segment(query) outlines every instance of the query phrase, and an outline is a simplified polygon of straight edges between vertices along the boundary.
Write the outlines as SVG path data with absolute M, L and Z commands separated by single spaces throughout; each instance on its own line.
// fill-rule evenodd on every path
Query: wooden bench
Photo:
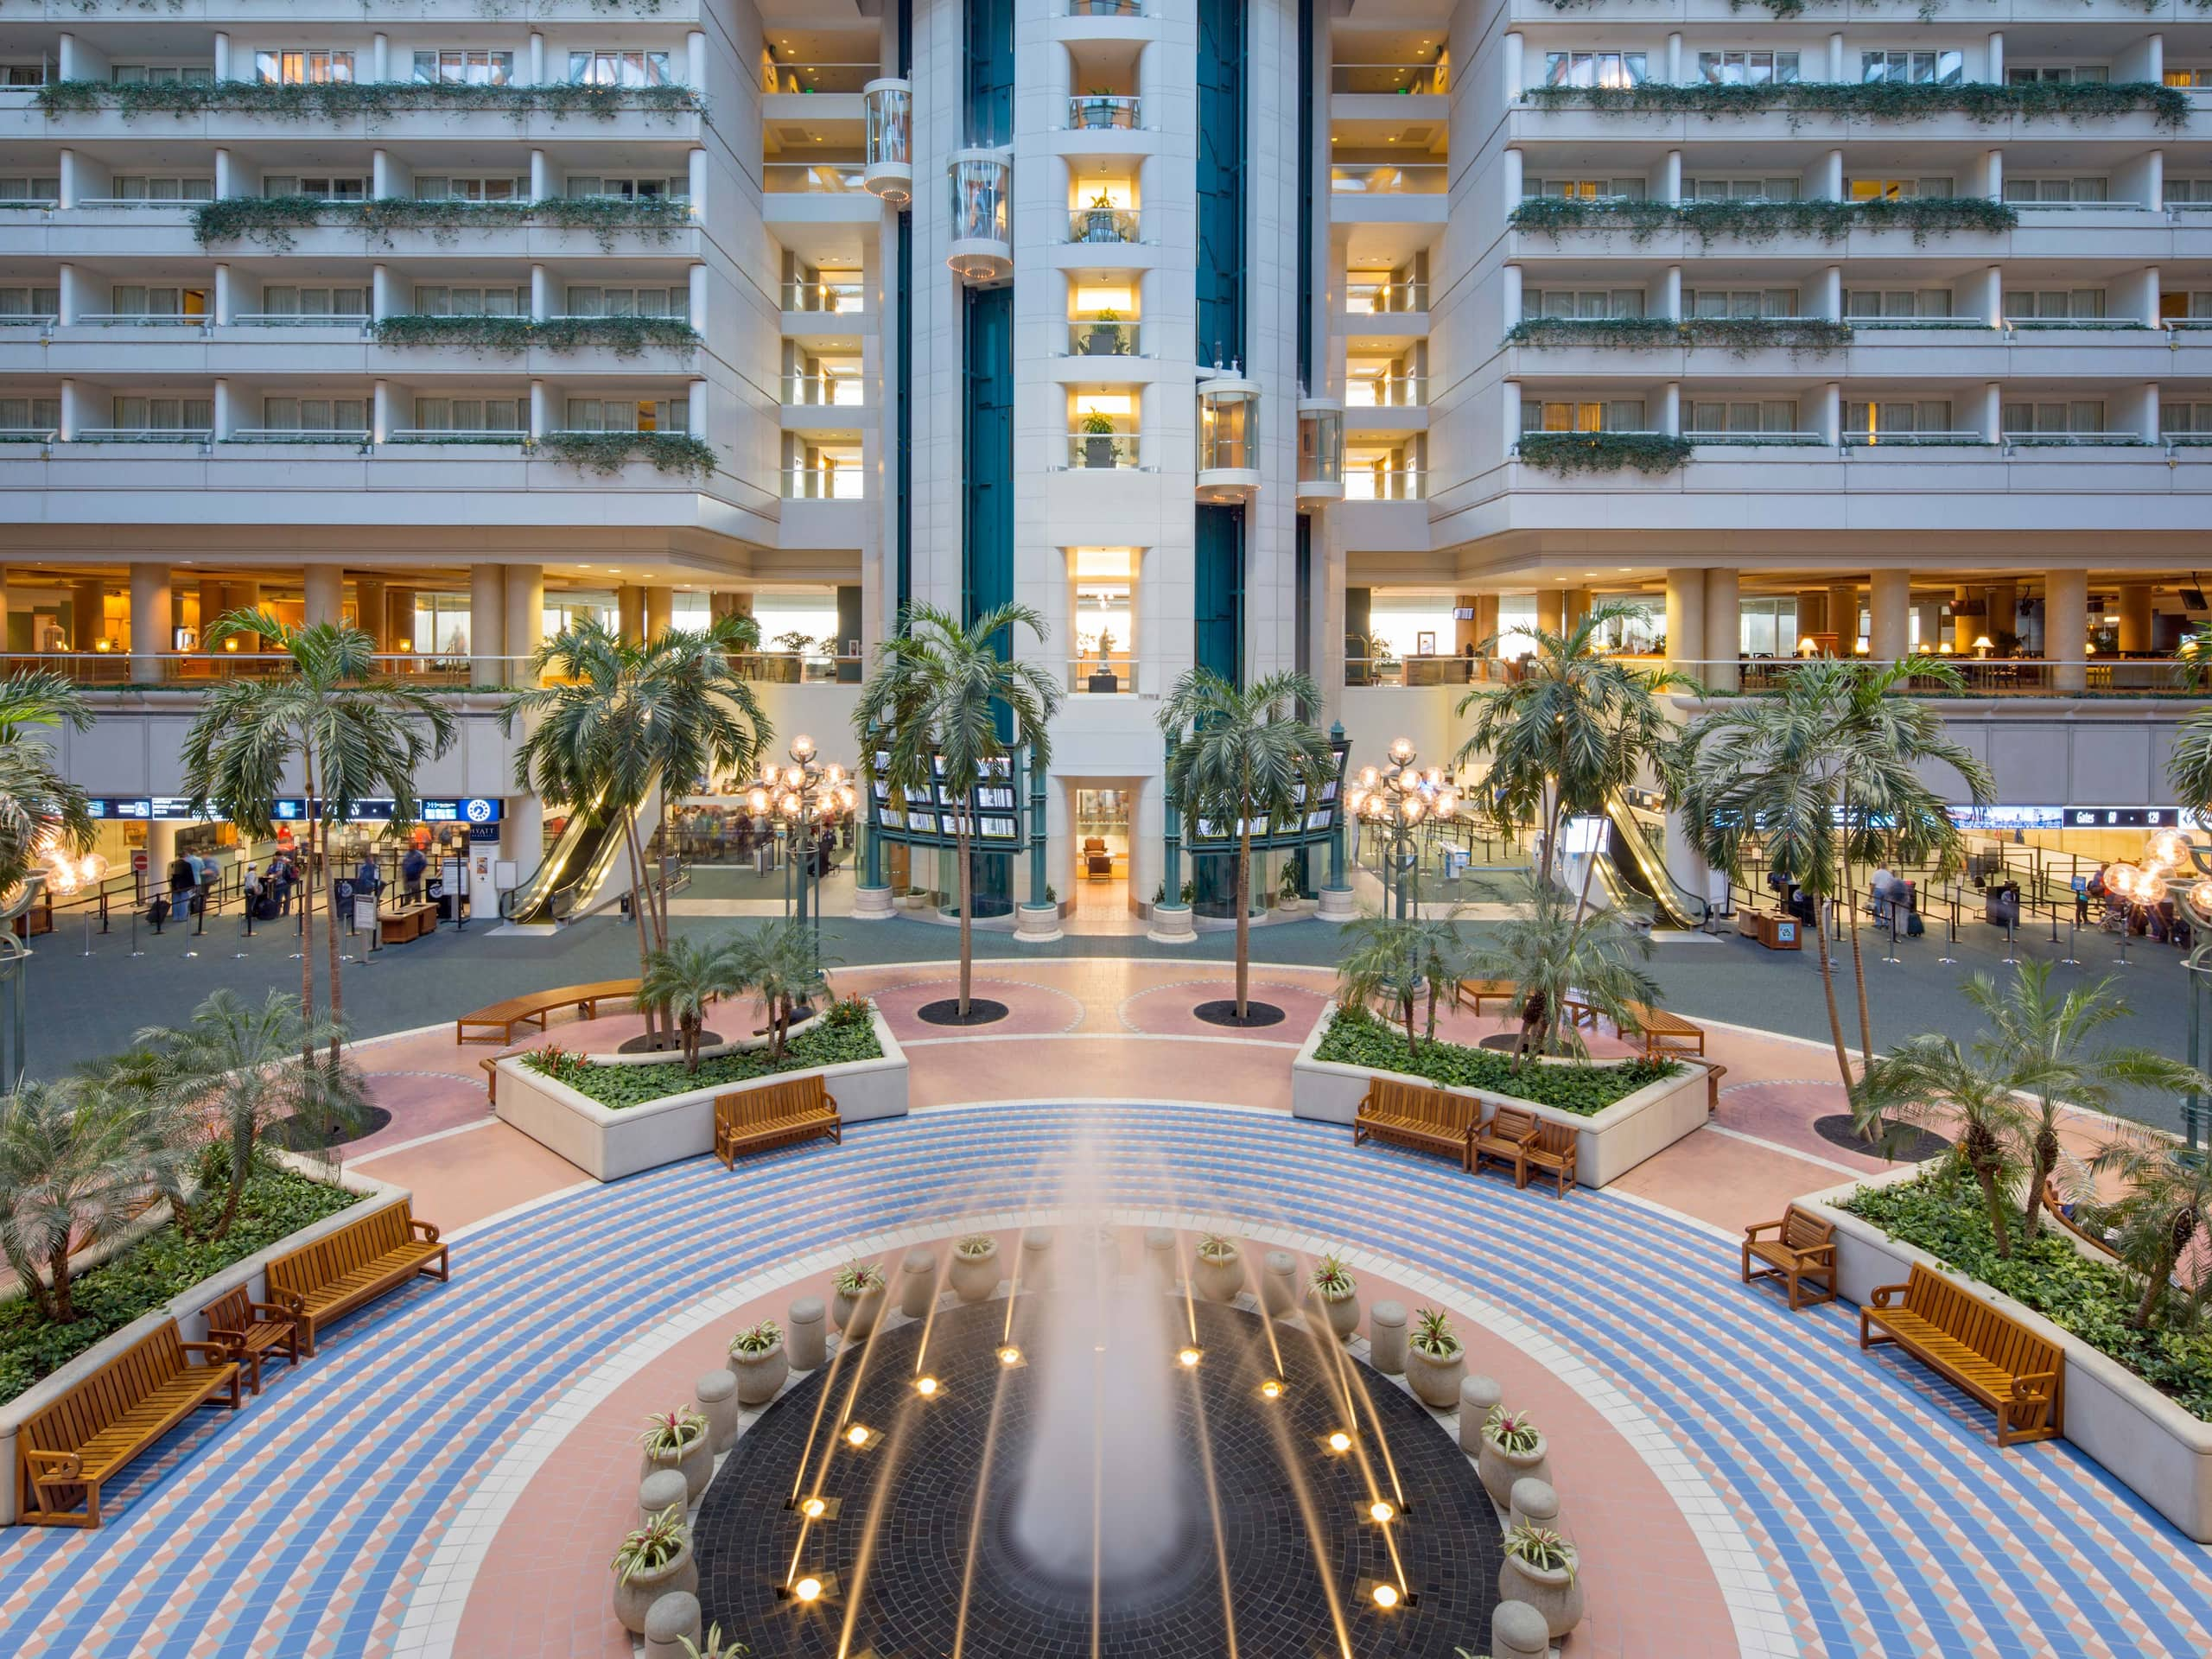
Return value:
M 1630 1019 L 1623 1037 L 1641 1036 L 1643 1057 L 1648 1059 L 1693 1055 L 1702 1058 L 1706 1049 L 1705 1029 L 1685 1018 L 1640 1002 L 1630 1002 L 1624 1005 Z
M 403 905 L 379 916 L 380 942 L 386 946 L 407 943 L 435 931 L 438 925 L 437 906 L 428 903 Z
M 242 1284 L 206 1308 L 209 1342 L 225 1346 L 234 1362 L 240 1364 L 249 1392 L 260 1393 L 264 1361 L 273 1355 L 287 1358 L 296 1367 L 301 1356 L 297 1325 L 289 1313 L 277 1304 L 251 1300 L 248 1287 Z
M 2059 1437 L 2063 1433 L 2064 1359 L 2060 1348 L 1950 1281 L 1916 1262 L 1905 1284 L 1876 1287 L 1860 1315 L 1860 1346 L 1891 1340 L 1995 1411 L 1999 1446 Z M 1876 1325 L 1887 1334 L 1873 1335 Z
M 1742 1282 L 1747 1285 L 1758 1279 L 1779 1276 L 1786 1281 L 1789 1306 L 1793 1311 L 1835 1300 L 1835 1250 L 1833 1224 L 1790 1205 L 1781 1219 L 1754 1224 L 1746 1228 L 1741 1248 Z M 1802 1294 L 1802 1282 L 1810 1280 L 1822 1293 L 1809 1297 Z M 1765 1265 L 1754 1269 L 1754 1259 Z
M 1480 1016 L 1486 1002 L 1494 1001 L 1503 1002 L 1516 1009 L 1522 1000 L 1518 988 L 1510 981 L 1469 978 L 1459 980 L 1454 988 L 1454 1003 L 1456 1007 L 1465 1008 L 1471 1003 L 1472 1012 Z
M 240 1368 L 220 1344 L 184 1342 L 175 1321 L 171 1319 L 21 1425 L 17 1435 L 21 1518 L 27 1523 L 96 1528 L 100 1522 L 100 1493 L 103 1484 L 203 1403 L 238 1408 Z M 79 1491 L 86 1508 L 80 1514 L 73 1509 Z
M 1555 1181 L 1555 1196 L 1563 1199 L 1576 1184 L 1580 1129 L 1572 1124 L 1540 1121 L 1535 1138 L 1528 1143 L 1522 1156 L 1519 1184 L 1524 1185 L 1539 1177 L 1548 1176 Z
M 1355 1111 L 1353 1145 L 1371 1139 L 1449 1153 L 1466 1169 L 1471 1167 L 1469 1145 L 1482 1108 L 1479 1100 L 1434 1087 L 1402 1082 L 1375 1077 Z
M 516 1026 L 531 1022 L 542 1032 L 551 1010 L 573 1007 L 586 1019 L 594 1018 L 600 1001 L 633 1001 L 639 988 L 639 980 L 632 978 L 548 989 L 504 1000 L 456 1020 L 456 1043 L 490 1041 L 512 1044 Z M 483 1034 L 470 1035 L 472 1027 L 481 1028 Z
M 827 1092 L 821 1073 L 817 1072 L 781 1079 L 747 1090 L 718 1095 L 715 1103 L 715 1155 L 731 1168 L 737 1154 L 823 1135 L 838 1144 L 842 1142 L 842 1120 L 835 1098 Z
M 2120 1260 L 2119 1254 L 2108 1241 L 2086 1229 L 2065 1211 L 2055 1182 L 2047 1177 L 2044 1183 L 2044 1211 L 2055 1224 L 2084 1243 L 2107 1260 Z
M 1540 1122 L 1534 1114 L 1519 1108 L 1499 1107 L 1471 1138 L 1469 1168 L 1478 1171 L 1485 1159 L 1509 1166 L 1513 1170 L 1517 1188 L 1527 1185 L 1527 1149 L 1536 1137 Z
M 297 1324 L 302 1351 L 312 1357 L 321 1326 L 423 1274 L 443 1281 L 449 1278 L 448 1254 L 434 1225 L 412 1217 L 408 1201 L 371 1213 L 298 1250 L 270 1259 L 266 1270 L 270 1300 Z

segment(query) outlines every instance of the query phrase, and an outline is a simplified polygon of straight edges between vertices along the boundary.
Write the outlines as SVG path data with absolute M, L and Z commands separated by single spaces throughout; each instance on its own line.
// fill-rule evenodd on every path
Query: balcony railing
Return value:
M 779 683 L 858 682 L 863 658 L 810 651 L 804 652 L 760 652 L 732 655 L 733 669 L 740 678 L 760 683 Z
M 1722 429 L 1685 429 L 1679 435 L 1686 441 L 1700 446 L 1767 447 L 1796 447 L 1825 445 L 1825 435 L 1819 432 L 1780 431 L 1739 431 Z
M 865 404 L 865 383 L 858 374 L 810 374 L 793 372 L 783 376 L 781 401 L 785 405 L 859 407 Z
M 1378 468 L 1349 461 L 1344 472 L 1344 499 L 1352 502 L 1416 501 L 1425 499 L 1426 474 L 1413 467 Z
M 866 499 L 865 473 L 859 465 L 833 468 L 799 467 L 785 468 L 781 474 L 781 496 L 784 499 L 858 501 Z
M 373 435 L 365 429 L 352 430 L 291 428 L 236 428 L 223 441 L 236 443 L 319 444 L 369 446 Z
M 48 427 L 0 427 L 0 443 L 24 443 L 53 442 L 58 435 L 58 429 Z
M 1363 409 L 1421 407 L 1426 405 L 1427 377 L 1415 375 L 1392 376 L 1357 376 L 1347 378 L 1344 402 L 1347 409 Z
M 0 673 L 46 671 L 84 685 L 115 687 L 165 683 L 184 684 L 283 676 L 296 671 L 290 655 L 281 652 L 140 652 L 126 650 L 11 654 L 0 658 Z M 479 659 L 465 653 L 379 653 L 371 658 L 376 675 L 404 678 L 415 684 L 459 688 L 523 683 L 528 677 L 528 658 L 495 657 Z
M 130 326 L 186 327 L 204 331 L 213 325 L 213 315 L 201 314 L 160 313 L 81 312 L 77 315 L 76 323 L 86 326 Z
M 1136 433 L 1090 433 L 1078 431 L 1069 434 L 1067 467 L 1071 470 L 1135 469 L 1139 465 L 1140 439 Z
M 1093 93 L 1075 95 L 1070 97 L 1067 124 L 1070 130 L 1137 130 L 1141 125 L 1139 98 L 1133 95 Z
M 1854 331 L 1925 330 L 1929 331 L 1979 329 L 1994 334 L 1999 331 L 1987 319 L 1973 316 L 1918 317 L 1859 315 L 1847 315 L 1841 320 Z
M 1426 312 L 1428 303 L 1427 284 L 1424 282 L 1353 282 L 1346 283 L 1345 315 L 1358 315 Z
M 1992 443 L 1993 440 L 1981 430 L 1954 429 L 1876 433 L 1862 431 L 1845 431 L 1840 437 L 1841 447 L 1880 448 L 1909 447 L 1977 446 Z
M 2135 432 L 2057 433 L 2003 431 L 1999 439 L 2007 447 L 2029 448 L 2113 448 L 2145 445 L 2153 442 Z
M 1426 162 L 1332 166 L 1331 171 L 1332 194 L 1354 195 L 1427 195 L 1445 194 L 1448 188 L 1448 165 Z
M 58 324 L 58 315 L 52 314 L 0 314 L 0 327 L 36 327 L 43 329 Z
M 884 75 L 880 62 L 855 63 L 776 63 L 770 65 L 764 75 L 763 92 L 769 94 L 860 93 L 867 82 Z
M 1140 0 L 1069 0 L 1068 15 L 1132 17 L 1142 16 L 1142 9 Z
M 782 308 L 788 312 L 816 312 L 842 315 L 857 315 L 865 311 L 864 289 L 859 281 L 823 281 L 814 282 L 786 281 L 782 287 Z
M 1348 686 L 1395 687 L 1473 684 L 1504 680 L 1510 671 L 1508 664 L 1494 660 L 1464 654 L 1404 658 L 1392 656 L 1348 656 L 1344 659 L 1344 683 Z
M 1135 244 L 1140 239 L 1140 214 L 1137 209 L 1107 207 L 1091 207 L 1071 211 L 1069 241 L 1082 244 Z
M 73 441 L 81 442 L 156 442 L 205 444 L 213 442 L 214 435 L 212 429 L 162 429 L 105 427 L 83 427 L 76 429 Z
M 2127 200 L 2032 200 L 2006 197 L 2005 204 L 2020 212 L 2120 211 L 2138 212 L 2145 210 L 2147 204 Z
M 1897 689 L 1905 694 L 1940 697 L 2073 696 L 2076 691 L 2058 686 L 2060 677 L 2078 678 L 2088 693 L 2202 698 L 2206 693 L 2177 680 L 2176 663 L 2171 658 L 2097 657 L 2065 663 L 2037 658 L 1986 658 L 1933 647 L 1923 648 L 1959 675 L 1964 685 L 1956 689 L 1931 676 L 1914 676 Z M 1732 671 L 1741 693 L 1756 694 L 1779 690 L 1798 658 L 1784 656 L 1745 658 L 1675 664 L 1708 687 L 1726 683 L 1725 675 Z
M 1124 653 L 1109 652 L 1102 657 L 1096 653 L 1068 661 L 1066 689 L 1072 693 L 1089 695 L 1133 695 L 1136 690 L 1138 660 Z
M 1433 64 L 1357 64 L 1339 63 L 1332 65 L 1331 86 L 1332 92 L 1414 95 L 1448 92 L 1449 76 L 1446 66 Z
M 765 191 L 769 194 L 865 194 L 864 164 L 856 160 L 852 162 L 769 162 L 763 168 Z
M 1070 321 L 1067 355 L 1097 357 L 1109 356 L 1131 357 L 1142 355 L 1140 342 L 1140 325 L 1134 321 L 1077 320 Z
M 529 433 L 517 429 L 398 429 L 388 432 L 384 442 L 394 444 L 492 444 L 520 445 L 528 442 Z
M 212 194 L 201 196 L 155 197 L 98 197 L 79 196 L 75 207 L 88 209 L 159 209 L 196 208 L 212 200 Z

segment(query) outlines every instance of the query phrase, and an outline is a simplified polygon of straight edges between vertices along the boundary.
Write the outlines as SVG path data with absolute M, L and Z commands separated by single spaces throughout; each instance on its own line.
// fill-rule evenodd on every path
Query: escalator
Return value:
M 1608 798 L 1607 813 L 1611 830 L 1608 849 L 1599 854 L 1601 878 L 1611 887 L 1624 887 L 1653 906 L 1654 925 L 1693 931 L 1704 925 L 1708 906 L 1676 883 L 1626 800 L 1618 794 Z
M 526 881 L 500 895 L 499 908 L 503 921 L 528 925 L 564 922 L 588 909 L 604 887 L 611 869 L 626 849 L 620 815 L 596 802 L 570 812 L 559 836 Z

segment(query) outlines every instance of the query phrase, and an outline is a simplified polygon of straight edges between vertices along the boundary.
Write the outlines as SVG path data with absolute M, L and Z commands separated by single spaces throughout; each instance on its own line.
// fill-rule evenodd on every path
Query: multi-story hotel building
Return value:
M 1626 594 L 1652 608 L 1623 639 L 1730 688 L 1764 656 L 1944 648 L 1979 662 L 1985 686 L 2057 695 L 2152 684 L 2194 610 L 2212 446 L 2212 20 L 2178 0 L 1491 0 L 1325 8 L 1294 0 L 902 0 L 879 11 L 730 0 L 431 0 L 382 10 L 310 0 L 54 0 L 0 14 L 0 523 L 8 649 L 136 687 L 71 753 L 88 786 L 124 795 L 171 789 L 180 683 L 241 666 L 199 652 L 205 621 L 246 601 L 308 619 L 355 617 L 406 670 L 495 685 L 564 617 L 594 611 L 633 630 L 741 607 L 762 620 L 771 712 L 838 750 L 863 658 L 911 601 L 966 613 L 1019 599 L 1052 620 L 1038 654 L 1068 686 L 1046 796 L 1047 880 L 1070 893 L 1103 844 L 1115 890 L 1141 912 L 1166 874 L 1157 698 L 1193 664 L 1236 677 L 1306 669 L 1360 751 L 1404 731 L 1440 760 L 1476 642 Z M 2046 771 L 1999 779 L 2016 801 L 2131 804 L 2157 795 L 2163 715 L 2114 704 L 2094 737 L 2015 735 Z M 454 791 L 511 793 L 493 726 L 440 774 Z M 533 818 L 518 802 L 510 850 L 526 859 Z

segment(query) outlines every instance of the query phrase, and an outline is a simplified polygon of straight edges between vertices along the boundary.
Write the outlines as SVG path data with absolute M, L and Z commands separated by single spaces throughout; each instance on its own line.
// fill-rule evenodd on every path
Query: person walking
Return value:
M 424 874 L 428 867 L 428 860 L 421 848 L 411 845 L 404 855 L 400 868 L 404 902 L 411 905 L 422 901 Z

